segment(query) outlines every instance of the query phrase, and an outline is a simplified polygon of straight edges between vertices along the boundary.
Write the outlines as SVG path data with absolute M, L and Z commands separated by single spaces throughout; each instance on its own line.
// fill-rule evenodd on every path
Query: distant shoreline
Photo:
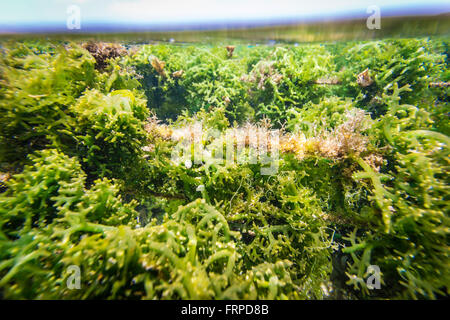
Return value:
M 306 23 L 300 23 L 292 21 L 275 22 L 263 24 L 244 23 L 231 26 L 226 25 L 220 28 L 220 24 L 215 25 L 216 29 L 209 25 L 205 25 L 183 29 L 164 31 L 148 31 L 144 29 L 123 28 L 119 25 L 105 29 L 100 28 L 94 29 L 84 28 L 80 30 L 50 29 L 39 32 L 6 32 L 0 27 L 0 39 L 17 38 L 41 38 L 57 40 L 68 40 L 100 39 L 107 41 L 119 40 L 132 43 L 154 41 L 197 42 L 201 41 L 250 40 L 256 42 L 306 42 L 381 39 L 391 37 L 407 37 L 450 36 L 450 13 L 435 15 L 382 17 L 382 25 L 380 30 L 369 30 L 366 26 L 366 18 L 355 18 L 339 20 L 325 20 Z

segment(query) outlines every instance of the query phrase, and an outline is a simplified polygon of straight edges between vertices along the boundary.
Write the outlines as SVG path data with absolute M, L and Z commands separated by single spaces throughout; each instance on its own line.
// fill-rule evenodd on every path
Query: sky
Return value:
M 82 23 L 149 25 L 195 23 L 273 21 L 287 19 L 305 19 L 342 16 L 353 14 L 362 16 L 366 14 L 366 9 L 373 4 L 379 6 L 383 16 L 383 10 L 400 9 L 405 12 L 415 11 L 428 13 L 441 13 L 450 11 L 450 0 L 305 0 L 161 0 L 16 0 L 0 0 L 0 26 L 51 25 L 58 25 L 65 26 L 68 15 L 67 10 L 70 5 L 77 5 L 80 9 Z M 427 8 L 429 12 L 423 9 Z

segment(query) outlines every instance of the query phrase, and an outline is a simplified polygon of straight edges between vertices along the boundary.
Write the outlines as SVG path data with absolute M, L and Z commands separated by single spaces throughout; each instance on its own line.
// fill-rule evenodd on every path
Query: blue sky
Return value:
M 79 6 L 81 10 L 81 21 L 85 23 L 97 22 L 102 23 L 156 24 L 204 23 L 222 21 L 239 22 L 263 20 L 278 20 L 286 18 L 297 19 L 325 16 L 340 16 L 351 13 L 365 15 L 367 6 L 378 5 L 381 9 L 381 15 L 384 9 L 401 8 L 408 10 L 415 8 L 434 8 L 433 12 L 450 12 L 450 0 L 329 0 L 189 0 L 48 0 L 10 0 L 0 3 L 0 25 L 59 24 L 65 24 L 68 6 L 74 4 Z

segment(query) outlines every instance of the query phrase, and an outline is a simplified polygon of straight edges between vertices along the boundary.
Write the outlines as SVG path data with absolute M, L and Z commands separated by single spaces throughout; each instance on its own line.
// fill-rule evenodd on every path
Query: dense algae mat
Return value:
M 448 40 L 410 39 L 327 44 L 263 46 L 184 46 L 157 44 L 124 48 L 119 44 L 23 42 L 2 44 L 0 68 L 0 161 L 1 165 L 0 224 L 0 296 L 4 298 L 59 299 L 117 298 L 124 299 L 287 299 L 336 298 L 435 298 L 449 295 L 449 171 Z M 175 162 L 172 156 L 177 144 L 195 134 L 201 137 L 191 148 L 195 152 L 218 141 L 206 132 L 243 134 L 254 129 L 260 139 L 279 129 L 279 150 L 276 174 L 262 174 L 264 163 L 247 160 L 218 162 L 208 153 L 199 156 L 202 161 Z M 380 267 L 381 289 L 369 290 L 367 284 L 371 264 Z M 81 273 L 80 290 L 70 289 L 71 266 L 79 266 Z M 252 152 L 252 141 L 243 139 L 244 151 Z M 238 142 L 228 139 L 220 145 L 223 149 Z M 269 142 L 268 153 L 275 152 Z

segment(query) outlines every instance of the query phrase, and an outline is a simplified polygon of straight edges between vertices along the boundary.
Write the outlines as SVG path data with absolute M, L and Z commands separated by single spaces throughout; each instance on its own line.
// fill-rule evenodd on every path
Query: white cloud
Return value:
M 242 1 L 231 0 L 225 1 L 203 0 L 194 0 L 188 1 L 170 0 L 152 1 L 139 0 L 130 2 L 118 1 L 114 1 L 106 11 L 115 17 L 128 20 L 152 22 L 186 20 L 209 20 L 222 19 L 245 20 L 253 18 L 285 17 L 290 16 L 302 16 L 314 14 L 320 14 L 324 11 L 331 12 L 344 11 L 348 9 L 347 3 L 355 3 L 355 1 L 346 0 L 342 1 L 326 1 L 326 6 L 315 1 L 281 0 L 276 1 L 260 0 L 252 0 Z
M 0 23 L 6 23 L 15 24 L 37 22 L 51 22 L 64 23 L 66 18 L 66 9 L 68 5 L 80 5 L 83 21 L 97 22 L 130 23 L 154 23 L 217 22 L 226 20 L 230 22 L 237 21 L 250 21 L 256 19 L 298 18 L 349 13 L 356 10 L 362 14 L 366 13 L 366 8 L 370 5 L 377 5 L 381 7 L 381 12 L 383 16 L 383 9 L 389 6 L 400 6 L 404 8 L 413 8 L 419 4 L 423 7 L 425 6 L 442 8 L 441 12 L 450 11 L 449 0 L 147 0 L 33 0 L 15 0 L 11 1 L 3 1 L 0 13 Z
M 258 18 L 303 17 L 315 15 L 337 14 L 357 10 L 364 13 L 369 5 L 377 5 L 381 7 L 400 5 L 404 7 L 424 4 L 424 0 L 227 0 L 223 1 L 215 0 L 135 0 L 129 1 L 115 0 L 108 5 L 106 13 L 115 19 L 138 22 L 168 22 L 234 20 L 248 20 Z M 443 0 L 435 0 L 430 2 L 446 2 Z

